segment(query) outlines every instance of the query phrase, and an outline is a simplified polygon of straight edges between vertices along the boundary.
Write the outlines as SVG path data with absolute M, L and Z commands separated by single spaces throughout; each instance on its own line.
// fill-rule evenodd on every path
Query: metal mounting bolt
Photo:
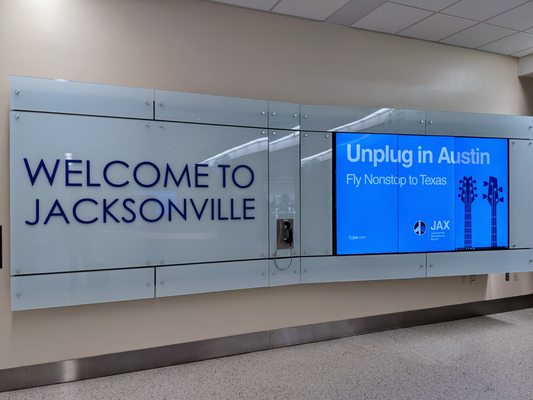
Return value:
M 17 121 L 20 117 L 20 115 L 19 114 L 15 114 L 15 119 L 17 119 Z
M 330 137 L 330 134 L 326 134 L 325 137 L 328 138 Z
M 276 135 L 277 134 L 274 130 L 272 133 L 272 135 Z
M 16 274 L 20 274 L 21 273 L 21 269 L 17 269 L 15 270 Z
M 306 133 L 304 133 L 304 137 L 308 137 L 308 134 Z
M 422 124 L 424 123 L 424 120 L 419 120 L 419 123 Z
M 308 119 L 310 117 L 308 115 L 304 115 L 304 119 Z
M 295 118 L 299 117 L 298 116 L 298 113 L 294 113 L 293 116 Z
M 261 111 L 261 115 L 266 115 L 266 112 L 265 111 Z
M 15 89 L 14 93 L 16 94 L 14 95 L 19 95 L 20 94 L 20 90 L 19 89 Z
M 433 264 L 429 264 L 429 268 L 433 268 Z
M 159 128 L 164 129 L 164 125 L 162 123 L 161 125 L 160 123 Z
M 146 100 L 145 103 L 147 106 L 150 106 L 152 102 L 150 100 Z
M 272 116 L 276 116 L 276 112 L 272 112 L 271 114 Z
M 261 131 L 261 135 L 266 135 L 266 131 L 262 130 L 264 131 Z
M 434 122 L 433 120 L 430 120 L 429 123 L 430 124 L 432 125 Z
M 152 126 L 148 123 L 145 123 L 145 127 L 149 128 Z
M 164 103 L 165 102 L 161 101 L 157 104 L 161 107 L 164 107 Z

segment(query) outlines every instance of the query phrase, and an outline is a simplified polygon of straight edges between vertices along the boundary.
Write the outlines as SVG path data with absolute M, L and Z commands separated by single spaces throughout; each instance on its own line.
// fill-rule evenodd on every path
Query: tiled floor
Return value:
M 103 378 L 25 390 L 1 393 L 0 400 L 39 399 L 112 399 L 116 400 L 157 399 L 392 399 L 470 399 L 533 400 L 533 309 L 529 309 L 484 317 L 358 336 L 331 341 L 274 350 Z

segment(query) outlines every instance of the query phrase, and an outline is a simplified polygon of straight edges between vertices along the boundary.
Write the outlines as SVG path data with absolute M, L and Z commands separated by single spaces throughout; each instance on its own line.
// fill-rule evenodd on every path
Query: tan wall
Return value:
M 517 61 L 512 58 L 252 11 L 198 1 L 171 0 L 0 0 L 0 223 L 8 228 L 8 95 L 7 78 L 9 74 L 50 77 L 115 84 L 317 104 L 409 107 L 442 110 L 518 114 L 527 114 L 529 106 L 524 88 L 517 78 Z M 252 290 L 13 313 L 9 309 L 8 241 L 4 245 L 4 269 L 0 270 L 0 368 L 31 364 L 295 325 L 516 295 L 533 292 L 533 274 L 518 274 L 518 280 L 505 283 L 501 276 L 480 277 L 472 284 L 460 277 L 432 279 L 309 285 Z
M 529 115 L 533 115 L 533 76 L 532 76 L 528 78 L 522 78 L 521 77 L 520 82 L 526 95 L 526 103 L 529 110 Z

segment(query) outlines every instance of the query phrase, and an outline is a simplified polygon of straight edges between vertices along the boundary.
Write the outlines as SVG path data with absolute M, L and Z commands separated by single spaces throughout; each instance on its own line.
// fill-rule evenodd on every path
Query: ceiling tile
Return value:
M 495 17 L 487 21 L 489 23 L 521 31 L 529 28 L 533 27 L 533 2 L 528 2 L 528 3 L 513 9 Z
M 416 7 L 421 8 L 427 10 L 435 11 L 439 11 L 451 5 L 458 0 L 395 0 L 394 2 Z M 500 1 L 506 1 L 502 0 Z
M 327 18 L 326 21 L 335 24 L 350 26 L 357 21 L 386 2 L 388 0 L 351 0 Z
M 341 7 L 345 5 L 349 0 L 283 0 L 278 4 L 276 5 L 272 11 L 278 13 L 291 15 L 306 18 L 320 20 L 324 20 L 337 11 Z
M 457 3 L 441 11 L 446 14 L 482 21 L 495 16 L 527 2 L 527 0 L 462 0 Z
M 277 2 L 277 0 L 212 0 L 212 1 L 231 5 L 240 6 L 255 9 L 267 11 L 271 9 Z
M 523 33 L 518 33 L 499 40 L 481 47 L 479 49 L 487 51 L 510 55 L 511 54 L 519 52 L 528 48 L 533 47 L 533 34 Z
M 531 47 L 529 48 L 516 53 L 511 54 L 516 57 L 523 57 L 528 55 L 533 54 L 533 47 Z
M 444 43 L 466 47 L 475 48 L 497 40 L 517 32 L 513 30 L 481 23 L 479 24 L 453 35 L 441 41 Z
M 389 33 L 396 33 L 433 14 L 432 12 L 410 7 L 392 3 L 386 3 L 374 11 L 364 17 L 351 26 L 371 30 Z
M 477 22 L 461 18 L 439 14 L 434 14 L 434 15 L 400 32 L 401 35 L 411 37 L 433 41 L 438 41 L 467 28 L 475 24 Z

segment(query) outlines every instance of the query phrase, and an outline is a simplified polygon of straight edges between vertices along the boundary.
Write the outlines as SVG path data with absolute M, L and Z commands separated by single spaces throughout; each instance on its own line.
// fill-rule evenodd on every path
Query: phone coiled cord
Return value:
M 289 248 L 290 254 L 290 259 L 289 264 L 285 267 L 280 267 L 277 262 L 277 256 L 279 248 L 276 245 L 276 249 L 274 255 L 274 264 L 277 270 L 281 271 L 285 271 L 289 269 L 292 265 L 293 261 L 293 255 L 292 248 Z M 281 237 L 281 224 L 279 227 L 279 231 L 277 235 L 278 238 Z

